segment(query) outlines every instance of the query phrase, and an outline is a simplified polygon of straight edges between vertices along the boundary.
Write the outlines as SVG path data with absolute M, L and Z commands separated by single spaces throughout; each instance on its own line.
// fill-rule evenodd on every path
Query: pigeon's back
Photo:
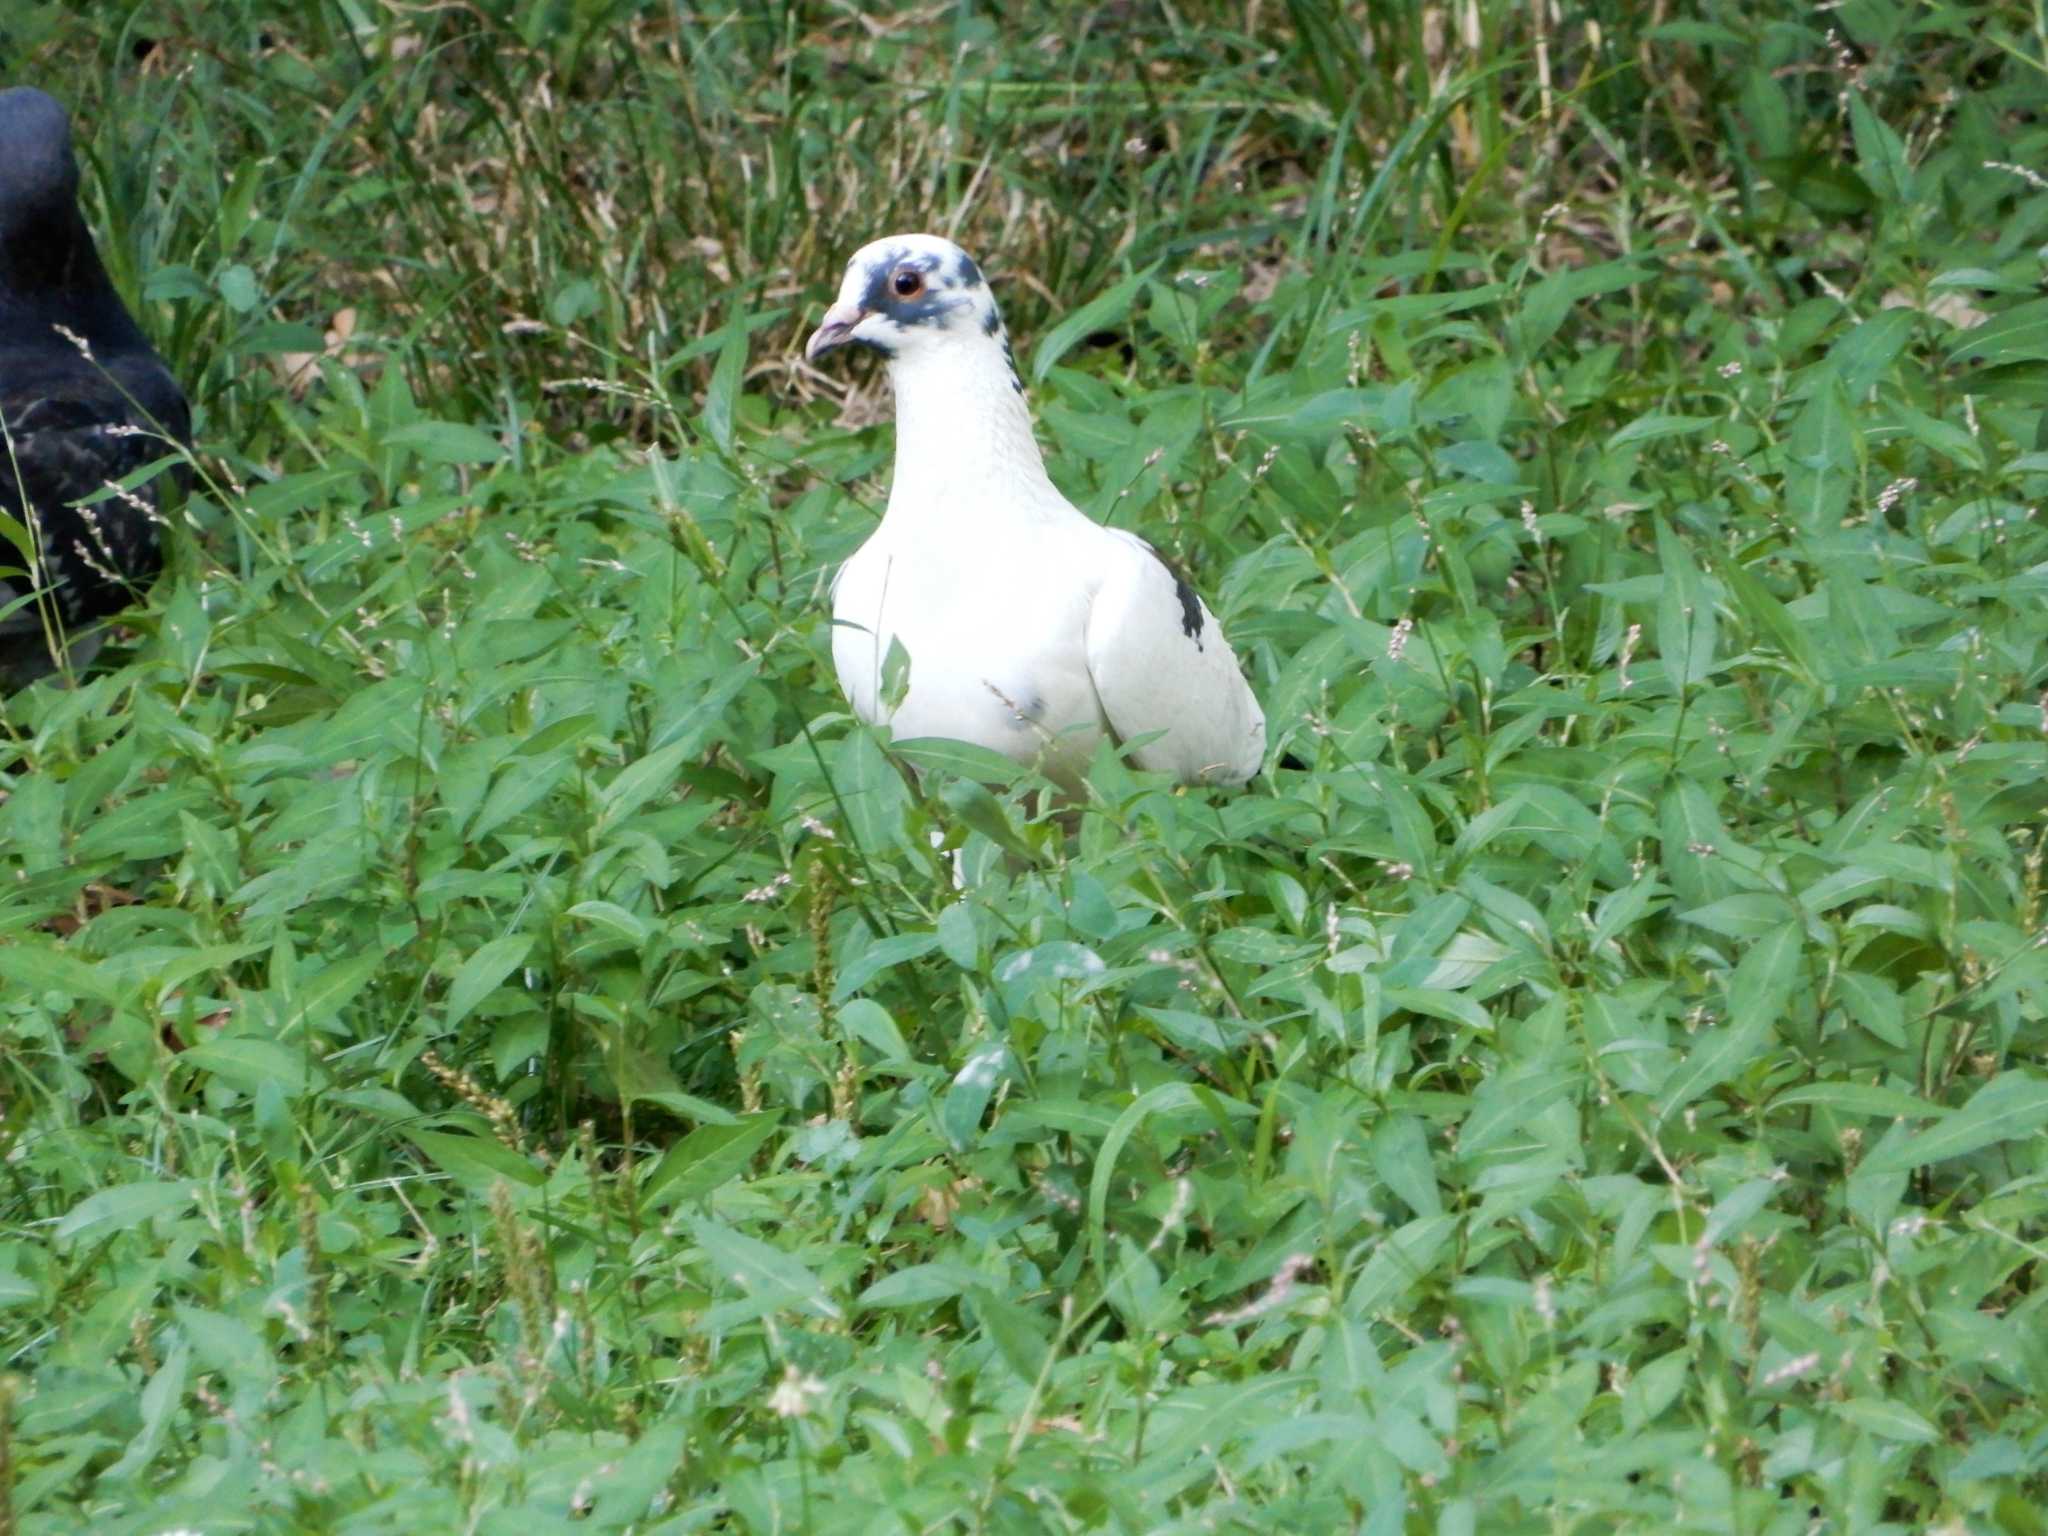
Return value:
M 124 608 L 161 567 L 162 477 L 122 490 L 125 478 L 172 453 L 190 437 L 189 403 L 114 291 L 79 212 L 77 171 L 64 108 L 39 90 L 0 90 L 0 427 L 0 507 L 16 526 L 0 526 L 0 567 L 17 574 L 0 574 L 0 686 L 12 688 L 55 668 L 61 655 L 80 665 L 90 654 L 77 644 L 79 632 Z

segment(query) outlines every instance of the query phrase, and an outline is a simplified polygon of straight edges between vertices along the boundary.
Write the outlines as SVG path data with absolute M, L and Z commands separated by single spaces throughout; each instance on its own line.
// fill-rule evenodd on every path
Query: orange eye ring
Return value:
M 892 282 L 892 286 L 897 296 L 907 299 L 916 297 L 924 290 L 924 280 L 920 273 L 910 268 L 902 268 L 895 273 Z

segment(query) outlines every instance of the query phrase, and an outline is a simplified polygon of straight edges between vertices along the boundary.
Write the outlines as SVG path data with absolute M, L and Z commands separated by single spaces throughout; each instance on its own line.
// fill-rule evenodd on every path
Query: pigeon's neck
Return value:
M 67 202 L 56 207 L 17 210 L 0 227 L 0 325 L 15 341 L 59 322 L 97 348 L 119 350 L 146 344 L 118 297 L 77 208 Z
M 1034 434 L 1032 419 L 1003 334 L 997 332 L 892 360 L 890 371 L 896 399 L 897 444 L 889 513 L 957 520 L 983 508 L 1066 507 L 1047 475 Z

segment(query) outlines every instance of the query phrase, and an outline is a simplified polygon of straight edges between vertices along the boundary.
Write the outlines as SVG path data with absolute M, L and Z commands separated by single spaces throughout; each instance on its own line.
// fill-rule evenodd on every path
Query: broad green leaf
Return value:
M 1861 90 L 1848 92 L 1848 107 L 1852 133 L 1863 178 L 1882 203 L 1899 206 L 1912 200 L 1914 178 L 1906 157 L 1904 145 L 1898 134 L 1878 116 Z
M 1417 1216 L 1435 1216 L 1443 1210 L 1422 1121 L 1410 1114 L 1393 1114 L 1382 1120 L 1373 1133 L 1372 1144 L 1373 1165 L 1380 1178 Z
M 32 936 L 28 941 L 0 943 L 0 980 L 33 994 L 56 993 L 75 999 L 87 999 L 104 1004 L 112 1004 L 118 995 L 98 969 L 69 955 L 53 941 Z
M 1992 365 L 2048 360 L 2048 298 L 2037 298 L 1998 312 L 1987 321 L 1958 335 L 1949 347 L 1952 362 Z
M 599 810 L 595 830 L 600 833 L 619 824 L 653 798 L 675 787 L 679 767 L 695 748 L 692 742 L 677 741 L 653 751 L 625 767 L 598 793 L 597 800 Z
M 1828 360 L 1835 368 L 1850 402 L 1862 402 L 1871 395 L 1885 371 L 1889 369 L 1905 345 L 1919 316 L 1917 311 L 1905 308 L 1882 310 L 1850 329 L 1829 351 Z
M 1701 1096 L 1736 1076 L 1750 1064 L 1773 1036 L 1796 978 L 1803 928 L 1795 923 L 1782 923 L 1749 947 L 1728 980 L 1726 1025 L 1702 1030 L 1688 1042 L 1684 1055 L 1657 1092 L 1659 1122 L 1666 1121 Z
M 869 942 L 849 959 L 842 962 L 834 982 L 833 1003 L 841 1003 L 852 997 L 870 982 L 903 962 L 923 956 L 939 946 L 939 934 L 930 930 L 882 937 Z
M 889 1273 L 868 1287 L 857 1300 L 861 1307 L 872 1310 L 924 1306 L 990 1285 L 990 1278 L 964 1265 L 951 1262 L 930 1262 L 914 1265 Z
M 1837 380 L 1823 377 L 1795 419 L 1786 444 L 1785 502 L 1788 511 L 1800 527 L 1811 532 L 1837 527 L 1848 508 L 1859 452 L 1859 430 L 1847 396 Z
M 530 1159 L 492 1138 L 445 1133 L 403 1126 L 402 1133 L 437 1166 L 478 1195 L 487 1193 L 493 1184 L 503 1180 L 529 1188 L 538 1188 L 545 1183 L 545 1176 Z
M 1894 1145 L 1875 1150 L 1863 1164 L 1874 1173 L 1906 1171 L 1969 1154 L 2000 1143 L 2033 1136 L 2048 1120 L 2048 1083 L 2019 1071 L 2006 1071 L 1986 1082 L 1965 1104 L 1934 1125 Z
M 443 1016 L 442 1028 L 452 1031 L 494 990 L 524 961 L 533 944 L 533 934 L 510 934 L 488 941 L 466 958 L 451 981 Z
M 305 1092 L 308 1080 L 307 1052 L 303 1046 L 244 1036 L 216 1039 L 189 1048 L 179 1056 L 180 1062 L 211 1074 L 246 1094 L 268 1083 L 293 1096 Z
M 94 1240 L 109 1234 L 130 1230 L 161 1215 L 183 1210 L 194 1202 L 200 1186 L 190 1181 L 137 1181 L 100 1190 L 71 1206 L 52 1226 L 52 1235 L 57 1241 Z
M 1931 1444 L 1942 1439 L 1940 1431 L 1923 1416 L 1905 1404 L 1889 1398 L 1858 1397 L 1829 1404 L 1832 1412 L 1855 1427 L 1885 1440 L 1908 1443 Z
M 1712 430 L 1721 425 L 1720 418 L 1661 414 L 1653 414 L 1639 417 L 1623 426 L 1609 437 L 1606 446 L 1611 449 L 1678 436 L 1693 436 Z
M 389 961 L 383 954 L 372 951 L 343 958 L 324 968 L 311 978 L 297 983 L 290 994 L 288 1028 L 295 1032 L 298 1028 L 326 1026 L 375 976 L 389 969 Z
M 734 425 L 739 391 L 743 380 L 749 347 L 749 328 L 743 318 L 732 322 L 727 327 L 704 399 L 703 420 L 706 432 L 722 452 L 730 453 L 734 446 Z
M 758 1150 L 779 1126 L 781 1115 L 771 1112 L 750 1116 L 729 1124 L 700 1125 L 666 1151 L 645 1180 L 641 1197 L 650 1204 L 663 1205 L 699 1199 L 743 1174 Z
M 988 1289 L 980 1289 L 973 1294 L 972 1308 L 1005 1362 L 1020 1380 L 1035 1385 L 1041 1378 L 1050 1349 L 1049 1331 L 1033 1309 L 1016 1303 Z
M 828 1319 L 838 1319 L 843 1313 L 814 1273 L 795 1256 L 707 1217 L 690 1217 L 686 1223 L 695 1241 L 704 1251 L 714 1270 L 746 1296 L 753 1316 L 790 1308 Z
M 939 1125 L 954 1148 L 968 1148 L 978 1140 L 981 1120 L 997 1084 L 1009 1069 L 1010 1055 L 1007 1047 L 997 1045 L 978 1050 L 955 1074 L 940 1103 L 938 1114 Z
M 1567 267 L 1547 275 L 1529 287 L 1522 296 L 1516 340 L 1522 357 L 1533 358 L 1556 333 L 1575 305 L 1585 299 L 1643 282 L 1650 274 L 1647 266 L 1637 260 L 1598 263 L 1583 267 Z
M 1687 544 L 1660 518 L 1656 524 L 1659 564 L 1663 578 L 1658 610 L 1658 645 L 1674 690 L 1681 695 L 1705 680 L 1713 670 L 1716 635 L 1716 618 L 1712 600 Z
M 1845 1114 L 1869 1117 L 1943 1117 L 1953 1112 L 1901 1091 L 1876 1084 L 1836 1079 L 1828 1079 L 1793 1086 L 1770 1100 L 1773 1109 L 1812 1105 L 1832 1109 Z
M 1710 541 L 1704 545 L 1715 576 L 1728 588 L 1745 615 L 1795 664 L 1809 681 L 1816 681 L 1827 674 L 1814 643 L 1777 598 L 1738 561 Z
M 1102 1267 L 1108 1194 L 1117 1159 L 1132 1136 L 1150 1120 L 1197 1108 L 1202 1104 L 1191 1084 L 1180 1082 L 1165 1082 L 1148 1089 L 1116 1116 L 1097 1153 L 1090 1183 L 1087 1208 L 1088 1236 L 1091 1260 L 1100 1273 Z M 1218 1098 L 1230 1114 L 1243 1116 L 1255 1113 L 1248 1105 Z
M 1076 343 L 1096 331 L 1114 325 L 1127 314 L 1135 297 L 1160 267 L 1156 262 L 1139 270 L 1073 311 L 1041 337 L 1031 364 L 1030 383 L 1038 384 Z
M 391 429 L 384 434 L 384 443 L 412 448 L 424 462 L 435 464 L 488 464 L 504 458 L 504 448 L 491 434 L 471 425 L 447 421 L 421 421 Z
M 1344 1316 L 1368 1319 L 1400 1306 L 1433 1271 L 1444 1244 L 1449 1241 L 1463 1218 L 1451 1213 L 1419 1217 L 1385 1235 L 1340 1302 Z

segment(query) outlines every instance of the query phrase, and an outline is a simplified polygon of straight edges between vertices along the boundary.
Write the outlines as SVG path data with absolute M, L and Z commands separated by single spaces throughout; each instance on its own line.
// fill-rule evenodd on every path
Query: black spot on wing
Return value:
M 1012 726 L 1020 731 L 1043 723 L 1048 706 L 1046 699 L 1042 694 L 1033 690 L 1025 693 L 1020 699 L 1009 700 Z
M 985 315 L 983 321 L 983 330 L 986 335 L 995 336 L 1002 328 L 999 313 L 992 307 Z
M 1203 616 L 1199 598 L 1185 579 L 1175 576 L 1176 595 L 1180 603 L 1182 612 L 1182 628 L 1185 636 L 1195 641 L 1198 649 L 1202 649 L 1200 636 L 1203 628 Z
M 1185 637 L 1195 642 L 1198 651 L 1203 649 L 1202 636 L 1204 625 L 1203 609 L 1198 594 L 1171 562 L 1154 551 L 1149 551 L 1174 582 L 1175 594 L 1181 609 L 1181 628 Z

